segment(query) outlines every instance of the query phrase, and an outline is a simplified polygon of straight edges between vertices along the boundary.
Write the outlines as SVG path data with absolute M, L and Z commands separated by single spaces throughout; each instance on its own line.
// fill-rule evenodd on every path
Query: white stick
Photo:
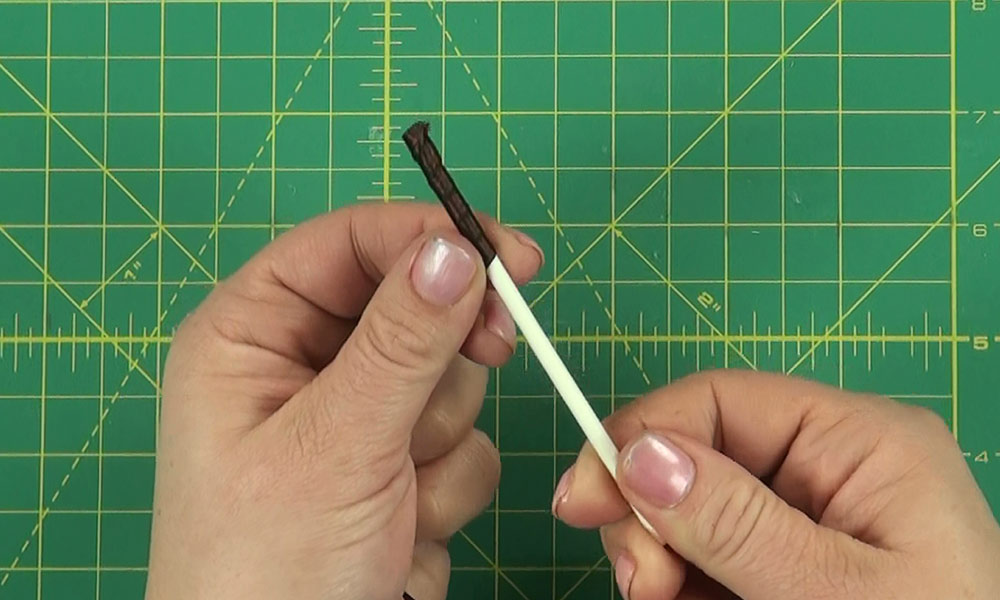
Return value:
M 539 324 L 498 256 L 487 266 L 487 276 L 521 331 L 528 345 L 533 351 L 561 397 L 612 477 L 616 479 L 618 449 L 601 423 L 596 414 Z M 646 529 L 655 535 L 651 526 L 633 507 L 633 511 Z

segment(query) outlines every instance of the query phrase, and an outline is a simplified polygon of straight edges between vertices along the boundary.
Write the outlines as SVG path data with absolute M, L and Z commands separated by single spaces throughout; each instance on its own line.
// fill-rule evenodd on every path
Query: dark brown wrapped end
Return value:
M 492 262 L 497 253 L 487 238 L 481 225 L 444 165 L 438 150 L 429 136 L 429 123 L 418 121 L 409 127 L 404 133 L 402 137 L 415 161 L 419 165 L 429 184 L 462 235 L 468 239 L 478 250 L 487 266 Z

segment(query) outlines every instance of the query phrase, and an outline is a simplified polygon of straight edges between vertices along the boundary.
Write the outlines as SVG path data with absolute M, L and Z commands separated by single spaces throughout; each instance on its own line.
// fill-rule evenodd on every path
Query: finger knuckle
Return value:
M 882 411 L 880 425 L 884 435 L 885 442 L 891 447 L 921 455 L 926 455 L 929 447 L 939 448 L 941 444 L 955 443 L 954 436 L 945 421 L 934 410 L 886 399 L 888 410 Z
M 932 410 L 924 407 L 916 406 L 907 406 L 907 411 L 914 425 L 922 431 L 926 432 L 933 435 L 945 435 L 950 438 L 951 432 L 943 418 L 939 414 Z
M 401 305 L 393 306 L 391 310 L 379 304 L 371 304 L 366 315 L 368 319 L 367 326 L 361 328 L 362 335 L 360 348 L 367 362 L 381 372 L 408 373 L 418 371 L 424 366 L 432 350 L 430 340 L 434 339 L 435 326 L 410 309 Z
M 752 555 L 753 546 L 762 542 L 762 537 L 770 535 L 766 530 L 766 517 L 773 508 L 773 495 L 761 484 L 739 483 L 721 483 L 711 494 L 708 501 L 701 509 L 700 522 L 701 526 L 697 532 L 702 547 L 713 564 L 730 564 L 745 560 Z

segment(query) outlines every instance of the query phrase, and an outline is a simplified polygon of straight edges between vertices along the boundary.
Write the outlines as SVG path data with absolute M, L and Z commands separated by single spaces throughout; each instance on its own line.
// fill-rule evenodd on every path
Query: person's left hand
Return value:
M 473 429 L 488 379 L 485 366 L 502 365 L 514 350 L 515 326 L 494 292 L 486 290 L 485 270 L 475 249 L 455 231 L 444 211 L 432 205 L 361 205 L 325 215 L 284 234 L 213 291 L 205 302 L 184 321 L 172 344 L 165 371 L 147 598 L 269 599 L 274 598 L 399 599 L 404 588 L 418 600 L 441 600 L 446 594 L 449 570 L 446 541 L 489 503 L 500 473 L 498 455 L 487 437 Z M 541 251 L 525 236 L 482 217 L 485 229 L 516 281 L 530 280 L 542 263 Z

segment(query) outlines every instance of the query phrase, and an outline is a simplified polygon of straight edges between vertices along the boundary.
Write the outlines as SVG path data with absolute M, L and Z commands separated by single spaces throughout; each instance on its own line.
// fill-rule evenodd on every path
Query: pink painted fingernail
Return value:
M 484 305 L 483 310 L 484 314 L 485 328 L 496 335 L 502 340 L 513 350 L 516 346 L 516 329 L 515 324 L 509 312 L 497 294 L 491 291 L 487 293 L 484 299 Z
M 545 259 L 544 254 L 541 248 L 535 240 L 524 232 L 514 229 L 510 229 L 516 239 L 522 244 L 531 248 L 538 254 L 540 265 L 544 265 Z
M 427 301 L 438 306 L 448 306 L 459 300 L 468 289 L 476 270 L 476 265 L 472 256 L 462 248 L 442 238 L 432 238 L 424 244 L 411 269 L 411 279 L 418 294 Z
M 551 510 L 553 516 L 558 517 L 558 509 L 568 498 L 568 494 L 569 488 L 572 482 L 575 465 L 573 465 L 561 476 L 554 493 Z
M 695 466 L 692 460 L 674 444 L 664 437 L 647 432 L 630 447 L 623 462 L 622 475 L 625 484 L 640 496 L 652 504 L 662 508 L 670 508 L 682 501 L 689 491 L 695 477 Z
M 634 560 L 626 553 L 622 553 L 616 560 L 614 564 L 616 582 L 618 586 L 620 593 L 624 600 L 629 600 L 629 594 L 636 567 Z

